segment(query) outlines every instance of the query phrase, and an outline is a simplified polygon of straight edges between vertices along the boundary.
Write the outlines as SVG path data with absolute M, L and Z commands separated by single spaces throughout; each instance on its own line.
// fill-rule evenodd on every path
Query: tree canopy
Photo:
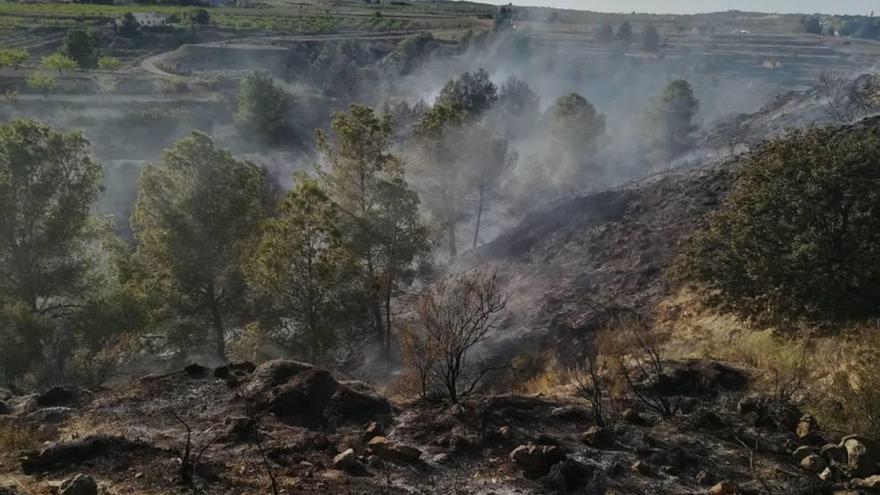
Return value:
M 238 108 L 235 117 L 235 123 L 238 128 L 249 136 L 258 138 L 273 143 L 281 142 L 290 133 L 291 127 L 289 122 L 290 104 L 290 98 L 284 91 L 276 86 L 271 76 L 267 72 L 258 71 L 247 76 L 240 84 L 238 99 Z
M 675 80 L 668 85 L 648 113 L 649 127 L 648 142 L 657 160 L 670 160 L 690 150 L 694 139 L 694 133 L 697 129 L 693 121 L 699 109 L 700 105 L 689 83 L 684 80 Z
M 853 129 L 815 129 L 772 140 L 746 158 L 737 174 L 734 187 L 720 211 L 710 217 L 707 227 L 694 236 L 678 261 L 676 271 L 681 279 L 700 283 L 718 292 L 717 301 L 742 316 L 763 322 L 787 324 L 803 320 L 850 319 L 877 316 L 880 309 L 880 217 L 880 132 L 875 128 L 864 127 Z
M 195 132 L 165 151 L 160 164 L 149 164 L 142 170 L 139 193 L 132 220 L 133 233 L 138 242 L 137 254 L 152 290 L 160 294 L 174 335 L 181 338 L 207 338 L 221 358 L 225 358 L 225 334 L 234 325 L 240 323 L 244 311 L 246 287 L 243 270 L 243 260 L 250 252 L 259 223 L 266 214 L 267 183 L 264 171 L 252 163 L 235 159 L 229 151 L 217 148 L 208 136 Z

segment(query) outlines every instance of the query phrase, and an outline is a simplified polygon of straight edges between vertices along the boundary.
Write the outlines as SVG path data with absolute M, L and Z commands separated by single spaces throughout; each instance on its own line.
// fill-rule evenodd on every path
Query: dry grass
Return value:
M 787 396 L 801 403 L 802 407 L 817 417 L 826 429 L 840 433 L 880 433 L 880 328 L 875 324 L 852 325 L 839 329 L 834 335 L 820 334 L 807 327 L 802 328 L 796 336 L 781 336 L 771 328 L 755 327 L 734 317 L 722 314 L 702 304 L 697 294 L 685 290 L 659 305 L 658 325 L 672 336 L 665 349 L 668 357 L 700 357 L 729 362 L 752 371 L 755 378 L 755 387 L 758 391 Z
M 40 444 L 34 433 L 31 429 L 20 425 L 10 424 L 0 424 L 0 451 L 7 452 L 19 452 L 33 449 Z

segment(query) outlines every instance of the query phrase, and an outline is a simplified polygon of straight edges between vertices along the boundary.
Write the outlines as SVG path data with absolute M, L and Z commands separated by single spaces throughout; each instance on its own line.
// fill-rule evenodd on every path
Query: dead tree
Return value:
M 431 378 L 451 402 L 458 402 L 460 398 L 473 392 L 479 383 L 488 373 L 509 368 L 507 364 L 494 366 L 484 361 L 475 364 L 472 354 L 476 349 L 499 324 L 501 316 L 507 305 L 507 299 L 498 286 L 497 275 L 476 271 L 460 277 L 443 280 L 420 297 L 416 309 L 424 333 L 425 343 L 431 350 L 430 355 L 437 359 L 431 370 Z
M 193 486 L 193 473 L 195 468 L 200 462 L 207 450 L 219 439 L 222 434 L 217 434 L 199 450 L 193 458 L 192 430 L 188 423 L 172 410 L 169 414 L 184 427 L 186 431 L 186 436 L 185 445 L 181 457 L 179 472 L 179 480 L 182 485 L 189 486 Z

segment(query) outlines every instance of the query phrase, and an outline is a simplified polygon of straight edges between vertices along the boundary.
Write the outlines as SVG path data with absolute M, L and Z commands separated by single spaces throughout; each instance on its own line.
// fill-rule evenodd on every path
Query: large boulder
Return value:
M 37 407 L 44 408 L 62 406 L 69 406 L 76 403 L 78 396 L 77 392 L 75 390 L 65 387 L 58 386 L 45 391 L 34 400 Z
M 58 493 L 60 495 L 98 495 L 98 488 L 96 482 L 89 476 L 81 474 L 78 474 L 74 477 L 63 481 Z
M 878 473 L 878 461 L 880 461 L 880 450 L 874 441 L 861 437 L 853 435 L 844 438 L 840 445 L 845 448 L 847 455 L 847 462 L 846 467 L 854 477 L 863 478 L 871 476 Z
M 669 361 L 664 363 L 664 373 L 650 382 L 641 384 L 656 394 L 668 396 L 714 396 L 722 392 L 732 392 L 744 390 L 749 381 L 747 375 L 742 371 L 729 365 L 715 361 L 698 359 L 678 361 Z
M 255 408 L 270 411 L 283 421 L 300 426 L 317 427 L 331 426 L 341 422 L 366 422 L 384 417 L 392 412 L 391 404 L 385 399 L 363 387 L 356 389 L 340 383 L 327 371 L 299 362 L 275 359 L 256 368 L 241 389 L 243 394 Z
M 816 454 L 811 454 L 801 460 L 800 465 L 803 469 L 813 473 L 818 474 L 825 470 L 828 466 L 828 462 L 823 458 Z
M 880 475 L 874 475 L 863 479 L 856 479 L 852 480 L 852 484 L 854 488 L 859 488 L 873 492 L 880 492 Z
M 509 455 L 510 460 L 521 469 L 527 478 L 536 479 L 547 475 L 555 464 L 563 460 L 565 456 L 563 450 L 556 446 L 552 446 L 531 444 L 522 445 L 513 450 Z

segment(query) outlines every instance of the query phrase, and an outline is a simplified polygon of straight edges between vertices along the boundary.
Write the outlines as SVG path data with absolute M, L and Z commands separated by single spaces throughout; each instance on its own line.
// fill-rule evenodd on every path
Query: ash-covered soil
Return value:
M 840 446 L 794 406 L 769 396 L 748 396 L 749 375 L 722 363 L 699 361 L 669 362 L 666 379 L 643 387 L 669 398 L 679 411 L 666 419 L 635 402 L 625 404 L 611 425 L 596 427 L 585 402 L 573 396 L 478 396 L 457 404 L 420 402 L 394 405 L 359 382 L 339 382 L 325 371 L 290 361 L 272 361 L 255 368 L 247 364 L 216 370 L 197 367 L 166 375 L 146 377 L 116 390 L 85 391 L 57 388 L 38 395 L 6 397 L 7 413 L 0 419 L 42 436 L 45 443 L 28 450 L 0 452 L 0 487 L 11 486 L 9 493 L 185 494 L 272 494 L 270 471 L 280 494 L 538 494 L 542 493 L 635 494 L 757 493 L 818 494 L 852 486 L 853 467 Z M 800 467 L 801 454 L 828 444 L 821 455 L 832 476 L 824 482 L 813 468 Z M 61 483 L 78 475 L 90 477 L 98 487 L 96 492 L 66 492 Z M 189 461 L 183 462 L 188 434 L 191 438 Z M 182 466 L 191 468 L 188 482 L 182 475 Z

